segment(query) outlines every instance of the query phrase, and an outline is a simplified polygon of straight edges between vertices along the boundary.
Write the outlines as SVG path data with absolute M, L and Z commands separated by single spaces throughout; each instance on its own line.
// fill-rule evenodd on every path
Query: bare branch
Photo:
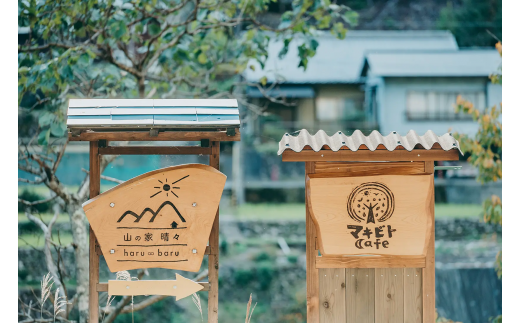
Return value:
M 56 161 L 54 163 L 53 169 L 53 173 L 55 173 L 56 172 L 58 167 L 65 152 L 65 150 L 67 146 L 68 142 L 68 137 L 65 143 L 62 147 L 59 153 L 58 154 Z
M 50 247 L 51 243 L 52 235 L 52 228 L 56 221 L 60 212 L 60 208 L 56 205 L 55 213 L 52 219 L 50 220 L 49 225 L 45 225 L 45 223 L 40 219 L 36 217 L 29 212 L 29 208 L 27 208 L 25 213 L 28 219 L 39 226 L 42 231 L 43 231 L 45 239 L 44 250 L 46 265 L 49 271 L 53 277 L 56 285 L 60 290 L 60 295 L 64 297 L 68 297 L 64 293 L 65 289 L 63 287 L 57 267 L 53 259 Z
M 20 198 L 18 198 L 18 202 L 19 202 L 25 205 L 30 207 L 33 206 L 49 202 L 53 200 L 58 196 L 56 195 L 54 195 L 48 198 L 47 199 L 30 202 L 22 199 Z
M 103 175 L 100 175 L 100 178 L 109 181 L 114 182 L 120 184 L 125 183 L 123 182 L 125 181 L 114 178 Z M 86 173 L 89 174 L 89 171 L 83 168 L 81 170 Z
M 37 177 L 35 181 L 33 181 L 26 179 L 22 178 L 18 178 L 19 183 L 20 182 L 27 183 L 33 185 L 38 185 L 42 183 L 43 183 L 44 180 L 41 178 Z

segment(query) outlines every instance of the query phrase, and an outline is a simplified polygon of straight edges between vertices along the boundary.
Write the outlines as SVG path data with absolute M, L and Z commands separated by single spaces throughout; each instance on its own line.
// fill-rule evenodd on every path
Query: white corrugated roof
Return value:
M 264 76 L 268 77 L 268 82 L 283 81 L 296 84 L 311 83 L 352 83 L 359 82 L 366 52 L 374 50 L 457 50 L 458 46 L 455 39 L 449 31 L 348 31 L 345 39 L 341 40 L 328 33 L 324 33 L 317 37 L 319 45 L 315 56 L 310 59 L 306 71 L 298 67 L 299 60 L 297 47 L 299 42 L 291 43 L 288 53 L 282 60 L 277 57 L 283 46 L 282 42 L 274 40 L 269 44 L 268 51 L 269 55 L 264 70 L 254 60 L 249 63 L 255 66 L 255 71 L 247 69 L 244 75 L 248 81 L 257 82 Z
M 311 148 L 316 152 L 321 150 L 324 146 L 328 146 L 332 151 L 336 152 L 345 147 L 352 151 L 356 151 L 363 145 L 371 151 L 377 150 L 378 146 L 382 145 L 389 151 L 393 151 L 399 147 L 404 147 L 407 151 L 411 151 L 419 147 L 429 150 L 437 143 L 444 150 L 457 149 L 463 154 L 460 149 L 459 142 L 449 133 L 439 136 L 429 130 L 422 136 L 417 134 L 414 130 L 410 130 L 405 136 L 401 135 L 394 131 L 386 136 L 382 136 L 377 130 L 372 131 L 370 135 L 366 136 L 359 130 L 355 130 L 350 137 L 339 131 L 330 136 L 323 130 L 319 130 L 316 134 L 312 135 L 305 129 L 301 129 L 296 137 L 286 133 L 282 138 L 279 143 L 278 155 L 281 155 L 285 150 L 289 149 L 299 153 L 307 146 Z
M 370 75 L 386 77 L 413 77 L 436 76 L 465 77 L 474 77 L 479 76 L 486 77 L 497 70 L 501 62 L 501 57 L 495 49 L 465 49 L 467 50 L 447 51 L 432 51 L 424 52 L 420 51 L 378 52 L 368 53 L 366 59 L 368 66 Z

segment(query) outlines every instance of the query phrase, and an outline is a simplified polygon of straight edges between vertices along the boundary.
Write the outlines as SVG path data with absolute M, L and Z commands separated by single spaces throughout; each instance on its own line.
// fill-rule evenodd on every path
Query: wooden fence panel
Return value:
M 351 269 L 346 269 L 346 305 L 347 323 L 374 323 L 375 302 L 374 295 L 375 289 L 374 282 L 375 269 L 371 268 L 363 268 L 357 269 L 353 268 Z
M 422 309 L 423 305 L 422 300 L 422 268 L 405 268 L 404 271 L 404 323 L 422 323 Z
M 403 280 L 404 268 L 379 269 L 375 269 L 375 323 L 404 323 L 404 305 Z
M 345 302 L 345 269 L 338 269 L 319 269 L 319 289 L 320 311 L 319 315 L 320 317 L 320 322 L 337 323 L 346 323 Z

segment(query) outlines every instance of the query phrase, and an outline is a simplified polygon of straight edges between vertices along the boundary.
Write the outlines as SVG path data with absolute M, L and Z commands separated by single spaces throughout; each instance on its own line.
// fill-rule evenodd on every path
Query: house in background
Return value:
M 341 130 L 347 133 L 359 128 L 366 133 L 375 130 L 380 130 L 384 136 L 391 131 L 405 132 L 412 128 L 421 134 L 430 129 L 440 134 L 449 130 L 473 133 L 477 128 L 475 123 L 463 115 L 454 113 L 453 105 L 459 94 L 475 103 L 478 108 L 501 102 L 501 88 L 491 85 L 488 76 L 498 69 L 500 57 L 495 49 L 460 50 L 453 35 L 447 31 L 349 31 L 343 41 L 327 33 L 318 37 L 319 46 L 315 56 L 310 59 L 306 70 L 298 68 L 297 43 L 292 43 L 286 56 L 280 60 L 278 54 L 282 48 L 282 42 L 274 41 L 269 46 L 269 57 L 263 70 L 254 62 L 255 70 L 247 70 L 244 75 L 247 81 L 258 82 L 263 76 L 267 78 L 267 95 L 278 100 L 286 100 L 290 105 L 270 102 L 258 88 L 252 87 L 247 88 L 247 95 L 252 102 L 267 107 L 268 117 L 258 119 L 246 129 L 246 133 L 261 135 L 274 129 L 294 131 L 304 128 L 312 132 L 322 129 L 329 133 Z
M 473 103 L 479 110 L 501 103 L 501 86 L 490 83 L 489 75 L 497 70 L 502 60 L 495 49 L 460 49 L 454 50 L 371 51 L 367 53 L 361 75 L 365 81 L 367 95 L 366 107 L 370 110 L 369 114 L 378 125 L 381 133 L 386 134 L 392 131 L 404 133 L 411 129 L 421 134 L 430 129 L 439 134 L 449 131 L 472 134 L 477 131 L 477 125 L 469 115 L 455 113 L 453 105 L 459 95 Z
M 477 108 L 483 109 L 501 102 L 501 87 L 490 83 L 489 75 L 497 71 L 501 62 L 500 56 L 494 48 L 460 49 L 453 35 L 447 31 L 348 31 L 345 40 L 340 40 L 329 34 L 323 34 L 318 37 L 319 46 L 315 55 L 309 61 L 307 69 L 298 68 L 297 42 L 291 44 L 285 57 L 279 58 L 279 53 L 284 44 L 274 39 L 268 47 L 269 57 L 263 70 L 254 62 L 255 68 L 246 70 L 243 77 L 250 82 L 257 82 L 264 77 L 268 79 L 265 89 L 250 87 L 245 90 L 249 100 L 257 105 L 266 107 L 267 115 L 256 118 L 241 130 L 244 137 L 248 136 L 253 144 L 243 148 L 243 174 L 234 173 L 237 190 L 282 189 L 303 188 L 304 183 L 297 180 L 304 171 L 303 166 L 298 163 L 283 163 L 272 152 L 283 133 L 306 129 L 313 134 L 322 128 L 330 135 L 341 130 L 347 135 L 357 128 L 368 134 L 375 129 L 387 136 L 392 130 L 405 135 L 411 128 L 421 135 L 429 129 L 440 135 L 450 131 L 472 134 L 477 131 L 478 125 L 471 117 L 454 111 L 454 105 L 458 95 L 474 103 Z M 475 183 L 476 170 L 468 165 L 458 172 L 449 171 L 441 175 L 454 178 L 440 178 L 435 184 L 444 187 L 445 202 L 479 203 L 491 193 L 501 195 L 501 183 L 492 183 L 483 188 Z M 238 192 L 237 196 L 248 195 Z

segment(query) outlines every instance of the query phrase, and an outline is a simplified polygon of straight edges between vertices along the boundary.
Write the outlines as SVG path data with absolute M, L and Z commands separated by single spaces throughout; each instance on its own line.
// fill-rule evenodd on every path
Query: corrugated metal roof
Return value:
M 336 38 L 328 33 L 321 34 L 317 38 L 319 45 L 315 56 L 310 59 L 306 71 L 298 67 L 299 60 L 297 47 L 301 42 L 293 41 L 286 56 L 282 60 L 277 57 L 283 46 L 283 42 L 275 40 L 271 41 L 268 47 L 268 57 L 263 70 L 257 62 L 253 60 L 248 65 L 255 65 L 255 70 L 247 69 L 244 75 L 248 81 L 257 82 L 265 75 L 270 82 L 301 84 L 312 83 L 360 83 L 360 75 L 366 52 L 372 50 L 457 50 L 458 46 L 453 35 L 447 31 L 359 31 L 353 30 L 347 32 L 346 38 L 342 40 Z
M 67 126 L 71 128 L 109 128 L 113 127 L 138 128 L 200 127 L 223 127 L 240 125 L 238 105 L 237 100 L 233 99 L 69 99 Z
M 494 49 L 466 49 L 468 50 L 444 51 L 425 51 L 374 52 L 368 53 L 366 57 L 366 62 L 369 68 L 369 75 L 388 77 L 408 77 L 439 76 L 462 77 L 472 77 L 479 76 L 486 77 L 496 71 L 501 62 L 501 58 L 498 52 Z
M 430 130 L 420 137 L 415 131 L 411 130 L 404 136 L 397 133 L 393 132 L 386 136 L 382 136 L 379 132 L 374 130 L 370 135 L 366 136 L 358 129 L 350 137 L 339 131 L 331 136 L 327 135 L 325 131 L 319 130 L 315 135 L 311 135 L 306 129 L 302 129 L 297 136 L 292 136 L 286 132 L 279 143 L 278 155 L 281 155 L 286 149 L 290 149 L 296 152 L 301 152 L 307 146 L 311 147 L 315 152 L 319 151 L 326 145 L 333 151 L 337 151 L 346 146 L 349 150 L 356 151 L 363 145 L 372 151 L 376 150 L 379 145 L 383 145 L 388 151 L 392 151 L 401 146 L 410 152 L 418 146 L 425 149 L 431 149 L 437 142 L 445 151 L 456 148 L 462 155 L 458 141 L 449 133 L 438 136 Z

